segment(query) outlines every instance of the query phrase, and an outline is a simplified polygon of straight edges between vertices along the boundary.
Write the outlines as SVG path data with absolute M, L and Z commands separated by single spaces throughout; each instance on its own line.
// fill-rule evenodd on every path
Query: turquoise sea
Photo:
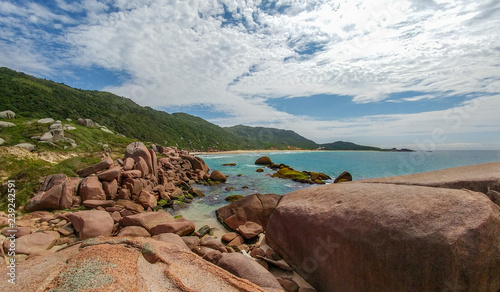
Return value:
M 215 225 L 215 210 L 224 205 L 228 204 L 224 199 L 229 195 L 247 195 L 257 193 L 269 193 L 284 194 L 299 189 L 311 187 L 316 185 L 298 183 L 294 181 L 269 177 L 274 171 L 265 167 L 262 173 L 255 172 L 260 166 L 254 164 L 255 160 L 262 156 L 269 156 L 274 163 L 282 163 L 300 171 L 304 170 L 324 173 L 334 178 L 344 171 L 350 172 L 355 180 L 425 172 L 447 168 L 492 162 L 500 162 L 500 151 L 474 151 L 392 152 L 356 151 L 313 151 L 309 152 L 295 151 L 278 151 L 274 152 L 255 152 L 230 154 L 197 155 L 205 161 L 212 171 L 217 170 L 229 176 L 226 183 L 214 186 L 195 185 L 205 193 L 206 197 L 195 199 L 188 208 L 175 212 L 195 222 L 198 228 L 204 224 Z M 221 166 L 228 163 L 236 163 L 236 166 Z

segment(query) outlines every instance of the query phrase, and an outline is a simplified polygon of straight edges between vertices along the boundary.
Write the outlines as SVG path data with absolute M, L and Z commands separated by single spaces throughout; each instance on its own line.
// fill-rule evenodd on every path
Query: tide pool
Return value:
M 205 193 L 206 197 L 195 199 L 189 207 L 175 212 L 195 222 L 198 228 L 205 224 L 215 227 L 222 227 L 215 221 L 215 210 L 227 204 L 225 198 L 230 195 L 248 195 L 256 193 L 268 193 L 285 194 L 292 191 L 319 185 L 305 184 L 269 176 L 276 171 L 254 164 L 255 160 L 262 156 L 269 156 L 273 162 L 286 164 L 298 171 L 306 170 L 307 171 L 322 172 L 334 178 L 344 171 L 350 172 L 355 180 L 401 175 L 432 171 L 440 169 L 500 161 L 500 151 L 469 151 L 395 152 L 353 151 L 313 151 L 309 152 L 297 151 L 278 151 L 274 152 L 254 152 L 231 154 L 197 155 L 205 161 L 211 171 L 218 170 L 228 176 L 226 183 L 213 186 L 194 185 Z M 261 173 L 255 172 L 260 166 L 265 170 Z M 228 163 L 236 163 L 236 166 L 221 166 Z

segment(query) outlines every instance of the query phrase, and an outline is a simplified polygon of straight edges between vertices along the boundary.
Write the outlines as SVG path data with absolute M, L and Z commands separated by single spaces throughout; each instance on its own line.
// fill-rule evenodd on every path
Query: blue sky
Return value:
M 170 112 L 181 111 L 196 115 L 222 126 L 241 124 L 289 129 L 322 144 L 339 140 L 383 147 L 406 147 L 425 150 L 444 149 L 500 149 L 500 2 L 495 0 L 474 1 L 448 0 L 356 0 L 352 1 L 258 0 L 181 1 L 139 0 L 29 1 L 0 1 L 0 65 L 83 89 L 105 90 L 130 98 L 139 104 Z

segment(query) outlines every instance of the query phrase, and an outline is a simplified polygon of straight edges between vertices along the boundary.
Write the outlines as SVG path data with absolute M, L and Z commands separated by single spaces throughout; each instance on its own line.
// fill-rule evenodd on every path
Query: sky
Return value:
M 201 117 L 220 126 L 244 125 L 270 127 L 291 130 L 318 143 L 327 143 L 342 140 L 370 146 L 408 148 L 419 150 L 500 149 L 500 0 L 353 0 L 347 1 L 307 0 L 217 0 L 161 0 L 5 1 L 0 2 L 0 66 L 83 89 L 108 91 L 131 99 L 139 104 L 168 112 L 184 112 Z

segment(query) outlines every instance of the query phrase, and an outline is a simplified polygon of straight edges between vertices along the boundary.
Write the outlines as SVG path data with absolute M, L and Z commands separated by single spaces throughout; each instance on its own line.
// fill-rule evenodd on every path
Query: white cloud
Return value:
M 352 96 L 355 104 L 386 101 L 407 103 L 481 92 L 492 94 L 500 92 L 499 3 L 494 2 L 438 0 L 434 1 L 400 0 L 351 1 L 336 3 L 326 0 L 316 1 L 278 0 L 272 10 L 270 2 L 254 1 L 231 0 L 209 1 L 194 0 L 186 1 L 132 0 L 66 2 L 57 0 L 59 8 L 69 13 L 86 12 L 86 19 L 76 25 L 64 27 L 60 25 L 71 23 L 71 14 L 56 13 L 34 3 L 21 8 L 7 2 L 0 2 L 1 15 L 17 16 L 38 21 L 60 23 L 56 28 L 64 30 L 65 41 L 72 49 L 56 61 L 58 65 L 65 62 L 83 67 L 98 66 L 111 70 L 126 71 L 132 78 L 121 85 L 104 89 L 131 98 L 141 104 L 156 107 L 185 106 L 203 104 L 232 115 L 230 119 L 215 119 L 220 124 L 235 124 L 239 123 L 285 127 L 313 139 L 328 139 L 332 137 L 377 136 L 423 135 L 440 121 L 440 111 L 408 115 L 371 116 L 358 119 L 326 122 L 278 111 L 266 103 L 267 99 L 325 94 Z M 25 46 L 32 63 L 49 64 L 48 52 L 35 52 L 32 44 Z M 395 100 L 388 100 L 390 94 L 406 91 L 421 92 L 418 96 Z M 0 62 L 9 64 L 9 53 L 0 54 Z M 481 123 L 488 116 L 491 123 L 500 123 L 497 118 L 481 114 Z M 473 119 L 471 129 L 479 130 L 478 122 Z M 469 131 L 468 125 L 460 131 Z M 416 123 L 422 126 L 414 130 Z

